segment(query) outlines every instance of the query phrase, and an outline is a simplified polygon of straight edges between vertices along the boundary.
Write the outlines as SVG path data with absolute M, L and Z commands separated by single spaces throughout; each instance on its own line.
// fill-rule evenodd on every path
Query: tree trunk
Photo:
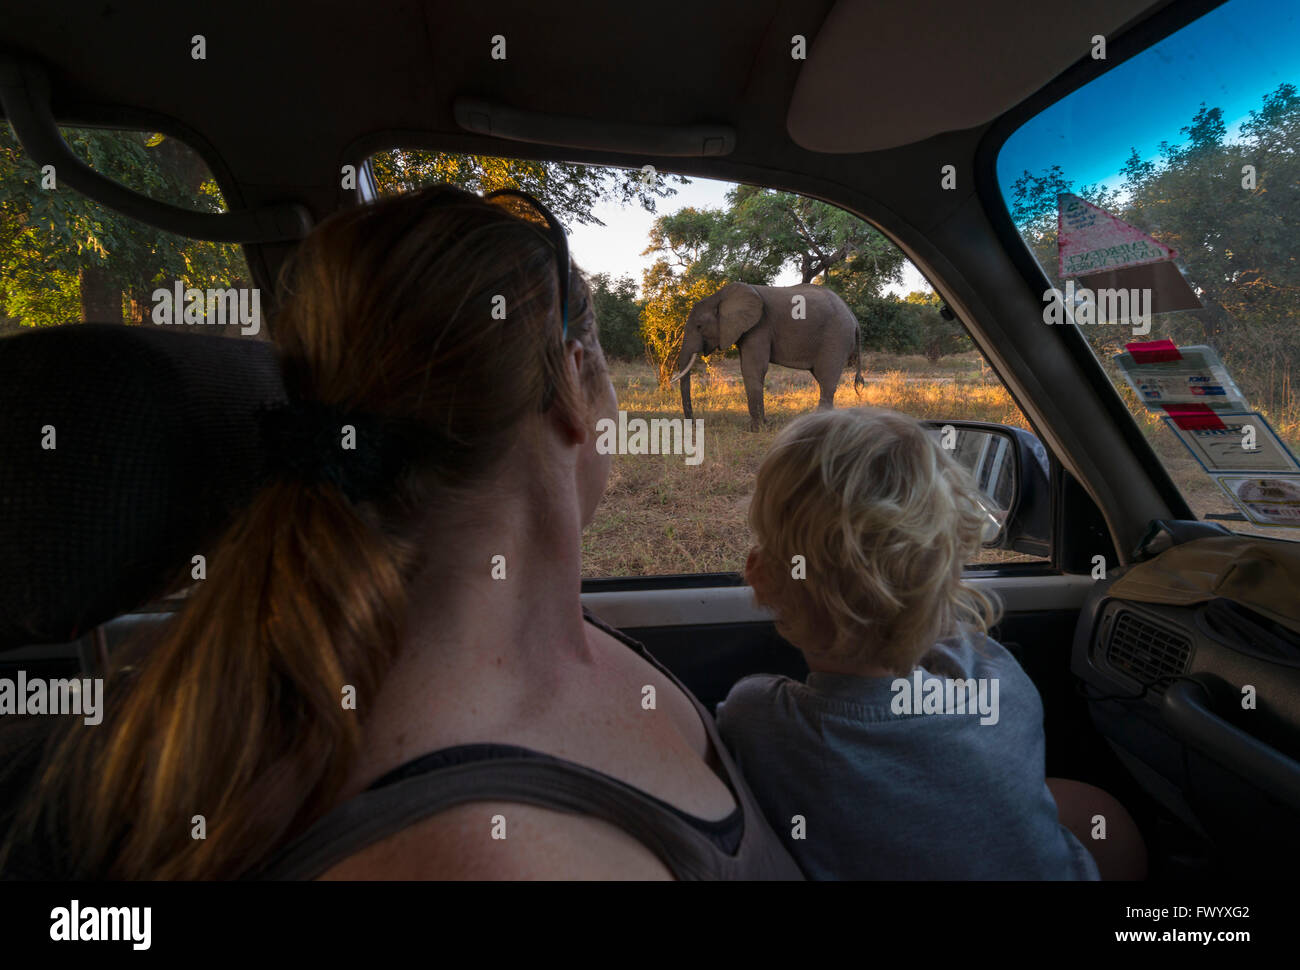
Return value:
M 207 166 L 197 154 L 187 146 L 171 138 L 166 138 L 151 151 L 156 153 L 161 166 L 172 173 L 191 195 L 197 196 L 202 185 L 210 176 Z M 188 209 L 193 204 L 185 204 Z
M 95 265 L 81 267 L 80 276 L 81 322 L 112 323 L 122 323 L 123 318 L 122 303 L 122 291 L 111 281 L 106 269 Z
M 1222 353 L 1221 338 L 1228 330 L 1233 320 L 1231 315 L 1212 294 L 1207 291 L 1202 299 L 1204 309 L 1196 313 L 1202 328 L 1204 342 L 1211 347 L 1218 353 Z
M 22 331 L 21 322 L 18 318 L 9 317 L 3 310 L 0 310 L 0 336 L 18 333 Z
M 131 292 L 130 297 L 129 311 L 127 323 L 131 324 L 144 325 L 150 323 L 153 309 L 153 304 L 146 292 Z

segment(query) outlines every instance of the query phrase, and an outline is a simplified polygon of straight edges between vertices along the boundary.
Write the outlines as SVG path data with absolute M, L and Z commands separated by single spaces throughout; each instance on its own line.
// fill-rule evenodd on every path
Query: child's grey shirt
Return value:
M 1045 783 L 1043 709 L 1036 688 L 1010 652 L 986 636 L 941 640 L 908 678 L 872 678 L 812 672 L 805 683 L 774 675 L 755 675 L 740 680 L 717 709 L 717 725 L 775 831 L 789 839 L 788 848 L 807 876 L 814 879 L 1098 879 L 1098 870 L 1088 850 L 1058 821 L 1056 805 Z

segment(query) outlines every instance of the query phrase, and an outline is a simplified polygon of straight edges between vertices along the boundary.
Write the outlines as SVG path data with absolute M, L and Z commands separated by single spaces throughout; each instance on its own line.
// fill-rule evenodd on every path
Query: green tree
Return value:
M 641 320 L 641 332 L 646 358 L 656 372 L 660 386 L 666 386 L 673 375 L 673 365 L 684 336 L 685 321 L 695 303 L 716 291 L 724 283 L 718 277 L 705 273 L 698 274 L 674 273 L 669 263 L 661 258 L 643 273 L 643 298 Z
M 922 354 L 932 363 L 936 363 L 941 357 L 970 350 L 972 345 L 963 327 L 955 321 L 945 320 L 940 313 L 942 301 L 937 294 L 912 292 L 901 301 L 889 295 L 864 297 L 855 308 L 863 334 L 863 345 L 868 349 L 897 355 Z
M 47 177 L 23 151 L 8 126 L 0 129 L 0 312 L 26 326 L 47 326 L 79 321 L 142 323 L 152 310 L 152 291 L 159 286 L 170 288 L 175 279 L 198 288 L 248 286 L 246 263 L 239 247 L 192 240 L 160 230 L 106 208 L 58 183 L 57 171 L 48 189 Z M 70 148 L 95 170 L 152 198 L 200 211 L 219 212 L 224 208 L 220 193 L 201 161 L 184 145 L 158 134 L 90 129 L 62 129 Z
M 641 304 L 637 297 L 635 280 L 627 274 L 613 280 L 607 273 L 597 273 L 590 277 L 593 305 L 602 348 L 607 357 L 626 360 L 638 360 L 645 356 L 645 348 L 641 333 Z
M 1144 159 L 1133 149 L 1121 170 L 1123 186 L 1109 193 L 1090 188 L 1077 193 L 1178 251 L 1180 263 L 1203 305 L 1203 309 L 1160 315 L 1153 328 L 1180 343 L 1207 343 L 1218 350 L 1245 393 L 1264 410 L 1300 423 L 1300 407 L 1293 381 L 1300 356 L 1300 331 L 1294 324 L 1300 312 L 1300 102 L 1295 85 L 1284 83 L 1263 97 L 1260 110 L 1251 110 L 1238 139 L 1229 142 L 1220 108 L 1201 105 L 1176 144 L 1161 142 L 1155 159 Z M 1054 287 L 1064 285 L 1057 275 L 1056 193 L 1071 190 L 1058 165 L 1036 176 L 1026 171 L 1012 186 L 1011 214 Z M 1091 327 L 1084 333 L 1104 358 L 1130 338 L 1122 328 Z
M 647 251 L 694 275 L 709 274 L 728 280 L 770 285 L 785 269 L 797 271 L 803 284 L 821 280 L 838 289 L 853 286 L 857 292 L 875 294 L 887 283 L 900 281 L 904 255 L 868 223 L 837 207 L 796 194 L 740 184 L 727 192 L 725 209 L 685 209 L 655 221 Z
M 905 312 L 913 318 L 911 328 L 915 333 L 915 344 L 931 364 L 937 363 L 942 357 L 968 351 L 974 346 L 964 328 L 954 320 L 945 319 L 943 315 L 944 302 L 937 292 L 911 291 L 904 297 Z
M 840 294 L 857 316 L 871 345 L 902 341 L 906 335 L 892 328 L 904 325 L 897 314 L 889 315 L 879 294 L 886 283 L 900 281 L 904 255 L 871 225 L 837 207 L 791 193 L 740 184 L 727 192 L 725 208 L 705 209 L 687 208 L 655 220 L 645 254 L 658 257 L 642 283 L 647 303 L 643 323 L 647 354 L 665 382 L 669 377 L 685 319 L 694 303 L 731 281 L 770 286 L 785 271 L 796 271 L 803 283 L 819 282 Z
M 1097 185 L 1089 185 L 1075 191 L 1071 180 L 1065 178 L 1060 165 L 1053 165 L 1037 177 L 1026 170 L 1013 184 L 1009 208 L 1012 218 L 1053 286 L 1059 288 L 1064 286 L 1065 280 L 1059 276 L 1059 262 L 1057 224 L 1060 194 L 1072 193 L 1108 211 L 1113 211 L 1121 194 L 1119 190 L 1109 190 Z
M 529 193 L 548 207 L 563 224 L 605 225 L 594 213 L 596 205 L 603 202 L 638 203 L 647 211 L 655 213 L 657 200 L 677 194 L 673 185 L 689 184 L 687 177 L 659 174 L 648 180 L 641 170 L 441 152 L 413 149 L 394 149 L 373 155 L 372 166 L 381 194 L 413 190 L 442 182 L 479 194 L 512 187 Z

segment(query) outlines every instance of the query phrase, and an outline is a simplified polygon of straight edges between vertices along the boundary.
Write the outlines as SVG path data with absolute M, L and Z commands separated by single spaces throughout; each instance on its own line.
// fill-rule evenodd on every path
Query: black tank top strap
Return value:
M 384 775 L 363 792 L 335 807 L 249 878 L 311 880 L 366 847 L 447 809 L 473 802 L 513 802 L 598 818 L 627 832 L 662 860 L 677 879 L 804 879 L 802 873 L 766 820 L 721 740 L 711 715 L 674 675 L 637 642 L 595 618 L 584 608 L 585 619 L 636 651 L 685 693 L 699 714 L 738 806 L 729 818 L 714 822 L 693 818 L 668 803 L 616 779 L 579 764 L 511 745 L 489 744 L 457 746 L 417 758 Z M 739 832 L 729 851 L 718 842 L 733 827 Z
M 548 754 L 513 745 L 489 743 L 479 743 L 450 747 L 415 758 L 389 772 L 368 787 L 367 791 L 373 791 L 418 775 L 436 772 L 450 766 L 502 759 L 519 758 L 561 764 L 575 764 Z M 738 797 L 736 808 L 725 818 L 717 820 L 700 819 L 657 797 L 641 792 L 629 784 L 611 776 L 600 773 L 609 783 L 621 786 L 655 803 L 665 810 L 674 814 L 710 839 L 718 848 L 729 856 L 734 855 L 742 837 L 744 816 Z
M 447 766 L 437 771 L 415 774 L 380 788 L 368 790 L 336 807 L 255 875 L 258 879 L 289 880 L 312 879 L 360 850 L 437 813 L 471 802 L 521 803 L 600 819 L 625 831 L 662 859 L 679 881 L 719 878 L 717 860 L 723 854 L 702 834 L 637 791 L 612 783 L 606 776 L 578 765 L 531 758 L 502 757 Z M 485 834 L 493 820 L 484 818 Z

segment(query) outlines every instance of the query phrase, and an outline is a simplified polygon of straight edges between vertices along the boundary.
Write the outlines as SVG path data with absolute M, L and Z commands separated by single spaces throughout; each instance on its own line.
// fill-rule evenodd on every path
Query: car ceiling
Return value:
M 902 153 L 888 151 L 941 133 L 979 128 L 1088 54 L 1093 33 L 1109 33 L 1161 6 L 1148 0 L 1076 0 L 1071 5 L 1027 4 L 1022 0 L 909 0 L 905 2 L 744 0 L 611 4 L 606 0 L 542 4 L 509 0 L 488 4 L 441 3 L 227 2 L 199 12 L 186 5 L 75 2 L 15 6 L 6 13 L 5 47 L 38 58 L 50 71 L 56 115 L 90 121 L 141 114 L 170 119 L 215 153 L 250 205 L 297 195 L 320 216 L 337 204 L 337 167 L 363 151 L 404 141 L 503 154 L 518 146 L 465 133 L 452 118 L 452 99 L 472 96 L 531 111 L 603 122 L 664 125 L 725 124 L 737 129 L 737 145 L 717 169 L 818 171 L 842 181 L 846 162 L 823 152 L 875 152 L 852 158 L 853 180 L 863 186 L 896 173 Z M 530 154 L 575 158 L 593 153 L 539 145 Z M 791 58 L 791 38 L 798 33 L 809 41 L 807 62 Z M 493 35 L 506 38 L 506 59 L 489 56 Z M 206 40 L 206 60 L 191 58 L 191 36 Z

